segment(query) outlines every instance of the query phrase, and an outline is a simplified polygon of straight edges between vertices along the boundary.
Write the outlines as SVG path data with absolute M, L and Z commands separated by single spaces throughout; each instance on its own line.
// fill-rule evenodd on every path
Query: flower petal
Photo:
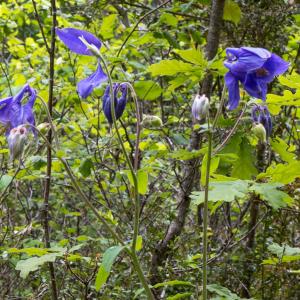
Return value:
M 289 67 L 290 64 L 277 55 L 276 54 L 272 54 L 271 56 L 264 65 L 263 67 L 267 70 L 272 77 L 277 76 L 286 72 Z
M 127 85 L 125 84 L 114 83 L 113 86 L 114 102 L 116 119 L 119 119 L 122 115 L 124 111 L 127 101 Z M 109 123 L 111 124 L 113 123 L 111 111 L 111 103 L 110 86 L 107 86 L 107 87 L 103 96 L 103 110 L 106 117 Z M 117 99 L 118 90 L 119 92 L 120 90 L 122 94 L 120 98 Z
M 13 101 L 13 97 L 7 97 L 9 98 L 5 98 L 1 100 L 0 101 L 0 124 L 1 122 L 4 126 L 8 126 L 9 122 L 9 118 L 10 106 L 11 105 Z
M 107 76 L 103 71 L 101 67 L 100 63 L 98 63 L 98 66 L 96 71 L 87 78 L 80 81 L 77 85 L 77 90 L 81 98 L 86 98 L 91 94 L 95 87 L 99 86 L 102 83 L 107 80 Z
M 115 110 L 116 115 L 116 119 L 119 119 L 122 115 L 124 111 L 127 101 L 127 85 L 125 84 L 121 84 L 120 86 L 120 90 L 122 93 L 121 97 L 118 99 L 117 100 L 117 104 Z
M 256 55 L 263 59 L 267 59 L 271 57 L 272 53 L 267 50 L 263 48 L 247 47 L 241 47 L 241 49 L 251 53 L 252 54 Z
M 266 100 L 267 88 L 267 82 L 266 82 L 263 80 L 258 79 L 255 73 L 251 73 L 247 74 L 246 78 L 243 84 L 244 86 L 244 88 L 250 96 L 261 99 L 265 101 Z
M 237 52 L 236 60 L 232 60 L 232 58 L 229 58 L 229 60 L 225 61 L 224 65 L 230 70 L 233 72 L 244 73 L 250 72 L 262 67 L 267 60 L 271 57 L 271 53 L 265 49 L 261 48 L 243 47 L 239 51 L 235 50 L 231 50 L 237 48 L 230 48 L 229 52 L 233 54 Z
M 225 76 L 225 82 L 228 89 L 229 95 L 228 108 L 231 110 L 235 109 L 238 106 L 240 98 L 239 89 L 239 84 L 237 78 L 230 72 L 228 72 Z
M 73 28 L 64 28 L 62 29 L 56 28 L 56 33 L 62 42 L 72 51 L 78 54 L 91 56 L 94 54 L 89 50 L 88 50 L 86 45 L 79 39 L 79 37 L 83 37 L 89 44 L 96 46 L 96 48 L 100 49 L 102 44 L 100 40 L 92 34 L 91 33 L 86 31 Z

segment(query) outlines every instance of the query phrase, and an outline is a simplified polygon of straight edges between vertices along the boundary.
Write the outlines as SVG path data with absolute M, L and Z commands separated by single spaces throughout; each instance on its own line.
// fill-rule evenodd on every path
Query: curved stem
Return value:
M 137 141 L 135 155 L 135 163 L 133 167 L 124 145 L 118 128 L 117 123 L 115 112 L 114 93 L 113 88 L 113 84 L 111 76 L 106 63 L 104 59 L 100 53 L 97 53 L 97 57 L 102 61 L 105 70 L 108 77 L 110 88 L 111 110 L 111 114 L 113 122 L 114 127 L 117 135 L 118 141 L 120 145 L 127 164 L 130 170 L 131 175 L 133 179 L 134 187 L 134 202 L 135 206 L 134 221 L 134 228 L 133 239 L 131 249 L 131 256 L 133 265 L 142 284 L 149 300 L 154 299 L 153 295 L 144 275 L 141 268 L 136 251 L 136 246 L 139 229 L 139 211 L 140 203 L 138 189 L 138 180 L 137 176 L 138 162 L 138 153 L 140 129 L 140 117 L 137 99 L 134 92 L 133 94 L 137 112 Z M 132 86 L 130 90 L 133 90 Z

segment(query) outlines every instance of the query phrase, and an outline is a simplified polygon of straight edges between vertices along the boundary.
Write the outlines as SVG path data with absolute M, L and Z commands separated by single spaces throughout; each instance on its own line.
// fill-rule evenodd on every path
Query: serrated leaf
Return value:
M 105 39 L 109 39 L 114 37 L 114 30 L 118 14 L 111 14 L 103 18 L 103 21 L 101 25 L 99 33 Z
M 276 183 L 254 183 L 250 188 L 250 190 L 254 192 L 260 196 L 262 200 L 263 200 L 269 203 L 275 210 L 292 204 L 293 203 L 293 199 L 286 193 L 282 191 L 278 190 L 278 188 L 282 186 L 282 184 Z
M 271 182 L 278 182 L 283 184 L 287 184 L 293 182 L 296 178 L 300 178 L 300 163 L 299 161 L 295 161 L 287 164 L 273 164 L 267 168 L 266 172 L 262 173 L 261 173 L 257 176 L 257 180 L 258 179 L 268 178 Z
M 152 76 L 163 76 L 168 75 L 170 76 L 175 75 L 179 73 L 191 72 L 195 70 L 195 68 L 192 64 L 183 62 L 178 60 L 163 60 L 158 63 L 150 65 L 148 69 Z
M 253 176 L 257 174 L 257 171 L 253 163 L 254 159 L 253 154 L 253 150 L 250 144 L 247 139 L 247 138 L 243 137 L 241 142 L 240 144 L 240 148 L 237 154 L 238 158 L 234 163 L 231 175 L 233 177 L 241 179 L 251 179 L 252 177 Z
M 162 89 L 161 88 L 156 82 L 149 80 L 145 81 L 138 81 L 134 83 L 134 88 L 136 92 L 138 97 L 142 100 L 149 100 L 149 101 L 157 99 L 161 94 L 162 93 Z
M 124 246 L 115 246 L 108 248 L 105 252 L 103 256 L 102 262 L 100 266 L 96 277 L 95 286 L 96 291 L 99 291 L 101 287 L 105 284 L 108 278 L 113 264 L 116 258 L 119 254 L 124 248 Z
M 249 183 L 248 181 L 240 180 L 234 181 L 227 181 L 211 182 L 210 187 L 208 198 L 208 201 L 213 202 L 223 201 L 227 202 L 231 202 L 235 200 L 235 198 L 241 198 L 245 197 L 248 191 L 248 187 Z M 194 191 L 190 196 L 194 204 L 198 205 L 199 204 L 204 203 L 204 199 L 205 193 L 204 191 Z
M 204 57 L 204 55 L 201 51 L 194 49 L 190 49 L 186 50 L 179 50 L 173 51 L 176 53 L 183 59 L 188 62 L 201 66 L 204 68 L 207 66 L 207 62 Z
M 241 10 L 238 4 L 232 0 L 226 0 L 225 2 L 223 18 L 224 20 L 233 22 L 236 26 L 240 21 L 241 17 Z
M 273 150 L 280 155 L 281 159 L 286 162 L 291 162 L 295 161 L 295 155 L 288 150 L 293 148 L 286 144 L 286 142 L 278 137 L 276 137 L 276 138 L 270 141 L 270 143 L 272 147 Z

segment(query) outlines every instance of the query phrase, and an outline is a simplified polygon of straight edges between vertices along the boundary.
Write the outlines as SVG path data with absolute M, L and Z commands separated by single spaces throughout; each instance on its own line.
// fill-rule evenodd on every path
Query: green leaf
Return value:
M 171 280 L 173 281 L 168 281 L 160 283 L 155 284 L 153 287 L 154 288 L 158 288 L 166 286 L 173 286 L 182 285 L 189 286 L 193 286 L 192 283 L 185 281 L 175 280 Z
M 278 188 L 282 186 L 282 184 L 276 183 L 254 183 L 250 188 L 251 191 L 253 191 L 261 197 L 261 199 L 269 203 L 275 210 L 292 204 L 293 203 L 293 199 L 286 193 L 282 191 L 278 190 Z
M 245 197 L 248 191 L 248 187 L 249 183 L 248 181 L 240 180 L 234 181 L 227 181 L 211 182 L 210 187 L 208 198 L 209 202 L 216 202 L 220 201 L 231 202 L 236 198 L 241 198 Z M 191 193 L 191 198 L 194 204 L 198 205 L 199 204 L 204 203 L 204 199 L 205 193 L 204 191 L 195 191 Z
M 137 252 L 141 250 L 143 245 L 143 240 L 141 235 L 138 235 L 136 243 L 136 247 L 135 247 Z
M 300 248 L 298 247 L 291 247 L 287 245 L 280 246 L 279 244 L 275 243 L 272 244 L 268 246 L 268 248 L 269 251 L 274 254 L 279 258 L 280 258 L 284 255 L 291 256 L 297 255 L 300 255 Z
M 48 249 L 40 248 L 36 248 L 28 247 L 30 248 L 25 248 L 21 249 L 13 248 L 8 249 L 8 251 L 7 252 L 12 254 L 13 253 L 25 253 L 30 256 L 42 256 L 46 254 L 48 254 Z
M 147 171 L 144 169 L 139 169 L 137 174 L 138 186 L 138 192 L 143 195 L 147 193 L 148 185 L 148 171 Z M 126 171 L 127 176 L 131 185 L 134 186 L 134 181 L 132 175 L 130 171 Z
M 173 15 L 168 13 L 163 13 L 160 17 L 159 22 L 160 24 L 164 24 L 163 23 L 173 27 L 176 27 L 178 23 L 178 22 L 177 18 Z
M 114 246 L 109 248 L 108 248 L 105 252 L 103 256 L 102 262 L 100 266 L 96 277 L 95 286 L 96 291 L 99 291 L 101 287 L 105 284 L 109 276 L 114 261 L 119 254 L 124 248 L 124 246 Z
M 176 53 L 183 59 L 186 61 L 191 63 L 194 64 L 202 66 L 203 68 L 207 66 L 207 62 L 204 57 L 204 55 L 201 51 L 194 49 L 190 49 L 186 50 L 179 50 L 173 51 Z
M 1 191 L 6 189 L 10 184 L 13 179 L 13 177 L 9 175 L 3 175 L 0 179 L 0 189 Z
M 134 87 L 138 97 L 142 100 L 149 100 L 149 101 L 157 99 L 161 94 L 163 90 L 161 88 L 156 82 L 149 80 L 147 81 L 138 81 L 134 83 Z
M 92 166 L 93 168 L 93 163 L 91 159 L 89 158 L 82 160 L 80 165 L 79 168 L 79 172 L 84 176 L 82 177 L 87 177 L 91 174 Z
M 169 156 L 171 158 L 181 160 L 188 160 L 193 159 L 199 157 L 204 154 L 207 150 L 206 148 L 202 148 L 204 149 L 189 151 L 185 149 L 181 149 L 170 153 Z
M 208 291 L 209 291 L 212 293 L 214 293 L 222 297 L 221 299 L 224 300 L 242 300 L 239 296 L 233 293 L 228 289 L 227 288 L 217 284 L 211 284 L 207 286 Z
M 52 254 L 47 254 L 40 257 L 32 257 L 25 260 L 19 260 L 16 266 L 16 270 L 19 270 L 20 272 L 20 276 L 24 279 L 27 277 L 30 272 L 38 270 L 40 266 L 47 262 L 54 262 L 57 256 L 61 256 L 60 255 L 59 253 L 50 253 Z
M 241 10 L 238 4 L 236 3 L 232 0 L 226 0 L 225 2 L 223 19 L 227 21 L 231 21 L 236 25 L 240 22 L 241 16 Z
M 237 154 L 238 158 L 234 163 L 231 175 L 233 177 L 241 179 L 251 179 L 251 177 L 257 174 L 257 171 L 253 163 L 254 159 L 253 158 L 253 152 L 252 148 L 247 139 L 247 138 L 243 137 L 241 142 L 240 144 L 240 148 Z
M 171 76 L 176 74 L 181 73 L 191 72 L 195 70 L 195 68 L 192 64 L 183 62 L 178 60 L 163 60 L 158 63 L 150 65 L 147 71 L 151 72 L 152 76 L 163 76 L 167 75 Z
M 40 156 L 32 156 L 31 158 L 30 156 L 30 161 L 31 161 L 33 165 L 33 169 L 36 170 L 38 170 L 47 165 L 47 162 L 45 158 Z
M 185 292 L 187 293 L 178 293 L 175 295 L 167 297 L 167 300 L 171 300 L 184 299 L 189 299 L 193 294 L 189 292 Z
M 201 180 L 201 185 L 204 186 L 205 186 L 206 179 L 207 161 L 207 155 L 206 153 L 202 161 L 201 170 L 201 175 L 202 173 Z M 213 156 L 215 157 L 212 157 L 210 167 L 210 177 L 215 173 L 219 165 L 220 159 L 221 158 L 217 156 Z
M 276 137 L 276 138 L 270 141 L 272 148 L 276 153 L 278 153 L 283 161 L 291 163 L 291 162 L 295 161 L 296 158 L 294 154 L 288 151 L 288 149 L 292 149 L 293 148 L 288 145 L 287 145 L 285 141 L 284 141 L 278 137 Z
M 105 17 L 104 18 L 99 31 L 100 35 L 106 40 L 114 37 L 115 26 L 117 17 L 117 14 L 111 14 Z
M 283 95 L 268 94 L 267 96 L 267 100 L 266 100 L 269 109 L 272 114 L 275 115 L 279 114 L 280 110 L 281 110 L 281 106 L 299 106 L 300 104 L 300 90 L 298 90 L 294 93 L 293 93 L 289 90 L 284 90 Z
M 283 184 L 287 184 L 293 182 L 296 178 L 300 178 L 300 163 L 299 161 L 295 161 L 288 164 L 273 164 L 267 168 L 266 172 L 264 173 L 260 173 L 257 177 L 257 179 L 263 179 L 267 178 L 272 182 L 278 182 Z

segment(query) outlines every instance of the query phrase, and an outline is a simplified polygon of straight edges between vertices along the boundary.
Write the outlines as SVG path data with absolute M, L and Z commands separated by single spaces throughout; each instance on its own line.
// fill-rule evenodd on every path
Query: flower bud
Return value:
M 27 136 L 28 131 L 24 125 L 19 125 L 19 126 L 12 129 L 11 130 L 7 138 L 9 147 L 10 156 L 10 160 L 12 161 L 16 159 L 20 159 L 23 153 L 24 147 L 26 142 Z
M 267 135 L 266 130 L 264 126 L 262 125 L 264 124 L 258 123 L 254 123 L 252 129 L 252 131 L 257 138 L 262 142 L 266 142 L 268 140 L 266 139 Z
M 204 95 L 200 96 L 201 95 L 197 94 L 192 105 L 192 115 L 194 119 L 200 121 L 206 117 L 209 109 L 209 102 L 208 98 Z
M 143 120 L 141 124 L 141 125 L 146 128 L 158 128 L 163 126 L 163 122 L 162 121 L 158 116 L 152 115 L 145 115 L 143 116 Z
M 42 123 L 37 126 L 37 129 L 43 134 L 47 133 L 50 128 L 50 124 L 45 122 L 46 123 Z

